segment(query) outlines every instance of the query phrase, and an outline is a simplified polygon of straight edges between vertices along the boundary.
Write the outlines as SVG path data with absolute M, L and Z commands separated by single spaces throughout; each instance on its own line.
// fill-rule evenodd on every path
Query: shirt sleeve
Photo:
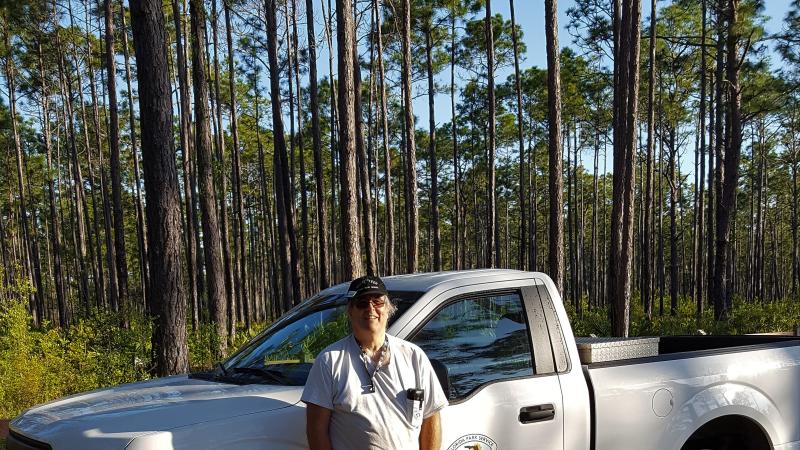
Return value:
M 307 404 L 311 403 L 330 410 L 334 410 L 333 401 L 333 382 L 332 371 L 327 354 L 320 354 L 316 359 L 311 369 L 300 400 Z
M 447 406 L 449 403 L 432 366 L 428 358 L 420 348 L 420 371 L 422 386 L 426 393 L 423 399 L 423 418 L 426 419 Z

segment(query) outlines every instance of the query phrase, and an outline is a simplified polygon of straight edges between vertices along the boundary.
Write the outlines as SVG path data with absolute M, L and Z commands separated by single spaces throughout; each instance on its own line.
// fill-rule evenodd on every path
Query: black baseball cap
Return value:
M 387 295 L 388 293 L 383 282 L 379 277 L 373 276 L 363 276 L 352 281 L 349 286 L 346 296 L 350 299 L 354 299 L 369 294 Z

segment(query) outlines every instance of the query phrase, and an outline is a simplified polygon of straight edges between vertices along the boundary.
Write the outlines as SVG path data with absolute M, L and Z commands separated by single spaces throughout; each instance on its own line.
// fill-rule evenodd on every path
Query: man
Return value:
M 367 276 L 353 280 L 349 286 L 347 312 L 353 334 L 325 348 L 316 358 L 302 396 L 307 406 L 307 438 L 311 450 L 406 450 L 418 448 L 422 450 L 439 450 L 441 443 L 439 411 L 447 405 L 447 399 L 424 352 L 416 345 L 386 334 L 387 322 L 396 309 L 389 299 L 383 282 L 377 277 Z

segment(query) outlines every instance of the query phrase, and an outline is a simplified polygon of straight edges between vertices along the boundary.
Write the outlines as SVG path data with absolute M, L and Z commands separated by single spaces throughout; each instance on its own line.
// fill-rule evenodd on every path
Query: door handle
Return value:
M 544 404 L 540 405 L 530 406 L 521 408 L 519 414 L 518 418 L 521 423 L 525 424 L 529 423 L 553 420 L 555 413 L 555 409 L 553 404 Z

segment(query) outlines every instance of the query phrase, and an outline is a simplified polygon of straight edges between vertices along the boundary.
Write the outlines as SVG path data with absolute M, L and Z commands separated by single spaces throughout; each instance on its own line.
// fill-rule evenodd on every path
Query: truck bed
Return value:
M 771 435 L 780 437 L 772 445 L 777 449 L 782 444 L 800 442 L 800 428 L 786 422 L 800 417 L 800 391 L 796 388 L 800 375 L 800 337 L 762 335 L 742 336 L 684 336 L 659 338 L 658 355 L 639 358 L 615 360 L 582 365 L 589 388 L 592 413 L 591 431 L 592 449 L 605 450 L 619 450 L 619 443 L 624 442 L 632 449 L 680 449 L 679 442 L 685 442 L 693 430 L 694 424 L 707 422 L 709 414 L 725 413 L 734 415 L 746 410 L 757 411 L 763 415 L 763 424 L 788 424 L 781 429 L 769 430 Z
M 786 345 L 800 345 L 800 337 L 796 336 L 768 335 L 739 335 L 735 336 L 665 336 L 654 338 L 610 339 L 604 338 L 576 338 L 579 347 L 599 343 L 619 342 L 621 350 L 602 360 L 594 360 L 581 358 L 582 363 L 590 368 L 608 367 L 620 365 L 640 364 L 684 358 L 692 358 L 714 354 L 731 353 L 741 352 Z M 652 349 L 648 348 L 657 344 L 657 354 L 653 351 L 647 356 L 636 357 Z M 639 347 L 638 352 L 626 349 L 631 347 Z M 640 345 L 629 345 L 640 342 Z

